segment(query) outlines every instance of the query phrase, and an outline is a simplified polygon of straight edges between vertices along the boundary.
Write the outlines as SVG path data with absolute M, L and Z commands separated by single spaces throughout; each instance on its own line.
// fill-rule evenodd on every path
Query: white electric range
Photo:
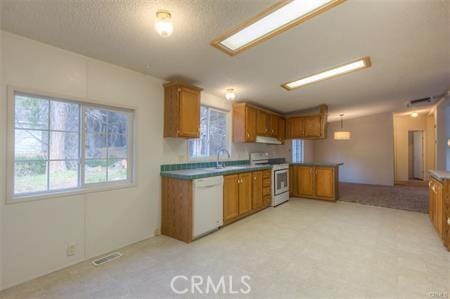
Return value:
M 253 165 L 272 165 L 272 206 L 274 207 L 280 204 L 289 200 L 289 164 L 285 163 L 277 164 L 279 163 L 272 164 L 269 160 L 270 158 L 268 153 L 250 153 L 250 163 Z

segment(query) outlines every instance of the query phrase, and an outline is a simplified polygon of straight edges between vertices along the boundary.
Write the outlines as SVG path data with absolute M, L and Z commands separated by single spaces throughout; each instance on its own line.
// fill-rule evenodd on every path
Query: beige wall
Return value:
M 437 128 L 436 132 L 437 136 L 436 151 L 436 169 L 441 170 L 450 170 L 450 165 L 447 164 L 448 159 L 450 159 L 450 149 L 447 144 L 447 141 L 450 136 L 450 115 L 449 107 L 450 99 L 449 95 L 448 97 L 440 101 L 436 108 L 436 120 Z
M 394 115 L 394 141 L 395 163 L 395 181 L 407 181 L 409 177 L 408 173 L 409 167 L 408 160 L 410 156 L 408 150 L 408 131 L 424 131 L 424 174 L 426 180 L 428 177 L 428 169 L 433 168 L 433 164 L 430 165 L 430 161 L 434 155 L 431 151 L 433 139 L 433 128 L 430 122 L 434 122 L 434 120 L 429 118 L 429 114 L 422 114 L 415 118 L 408 114 L 404 115 Z
M 166 139 L 162 138 L 163 124 L 163 81 L 152 77 L 8 33 L 0 32 L 3 39 L 1 46 L 2 73 L 5 84 L 43 92 L 96 101 L 111 105 L 124 105 L 136 107 L 136 165 L 137 181 L 135 187 L 130 188 L 11 204 L 5 204 L 5 165 L 6 105 L 6 91 L 1 89 L 0 104 L 0 160 L 0 208 L 3 212 L 0 222 L 4 232 L 0 248 L 4 259 L 0 261 L 0 268 L 3 272 L 2 285 L 5 288 L 92 257 L 153 236 L 160 226 L 160 181 L 159 170 L 161 164 L 187 161 L 187 141 L 180 139 Z M 289 142 L 282 146 L 254 144 L 232 144 L 232 159 L 247 159 L 250 151 L 267 151 L 278 157 L 289 157 Z M 202 92 L 202 103 L 230 111 L 230 104 L 224 99 Z M 66 257 L 66 247 L 70 242 L 77 245 L 76 255 Z M 231 117 L 229 113 L 228 125 L 231 129 Z
M 314 161 L 339 162 L 345 163 L 340 169 L 340 181 L 345 182 L 386 185 L 393 185 L 393 122 L 391 113 L 383 113 L 344 121 L 344 129 L 352 131 L 352 136 L 351 140 L 343 141 L 333 139 L 334 131 L 339 129 L 339 122 L 329 123 L 328 136 L 327 140 L 319 140 L 314 142 Z

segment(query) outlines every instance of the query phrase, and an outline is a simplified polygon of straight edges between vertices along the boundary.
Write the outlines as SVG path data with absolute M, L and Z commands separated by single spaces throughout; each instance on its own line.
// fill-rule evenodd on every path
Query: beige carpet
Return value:
M 419 212 L 424 213 L 428 213 L 428 188 L 420 186 L 386 186 L 344 183 L 340 183 L 340 200 L 343 201 L 375 206 L 397 209 Z

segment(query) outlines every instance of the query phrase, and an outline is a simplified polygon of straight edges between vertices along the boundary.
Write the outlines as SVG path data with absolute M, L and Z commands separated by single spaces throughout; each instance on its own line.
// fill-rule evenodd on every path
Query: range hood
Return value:
M 276 138 L 272 137 L 258 136 L 256 136 L 256 143 L 272 144 L 276 144 L 279 145 L 283 143 Z

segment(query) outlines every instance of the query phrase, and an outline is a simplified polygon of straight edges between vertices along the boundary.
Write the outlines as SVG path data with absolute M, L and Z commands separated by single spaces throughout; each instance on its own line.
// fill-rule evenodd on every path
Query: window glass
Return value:
M 296 163 L 300 163 L 304 162 L 304 141 L 301 139 L 293 139 L 292 142 L 292 162 Z
M 93 107 L 80 103 L 24 94 L 16 93 L 14 97 L 14 171 L 13 192 L 15 196 L 34 194 L 45 194 L 56 190 L 75 189 L 83 188 L 88 184 L 124 181 L 130 182 L 129 124 L 133 114 L 128 111 L 120 111 L 112 109 Z M 81 127 L 85 128 L 83 133 Z
M 188 140 L 188 149 L 189 157 L 192 158 L 207 157 L 216 155 L 218 151 L 222 148 L 228 149 L 227 134 L 227 127 L 226 112 L 205 106 L 201 106 L 200 117 L 200 138 Z

